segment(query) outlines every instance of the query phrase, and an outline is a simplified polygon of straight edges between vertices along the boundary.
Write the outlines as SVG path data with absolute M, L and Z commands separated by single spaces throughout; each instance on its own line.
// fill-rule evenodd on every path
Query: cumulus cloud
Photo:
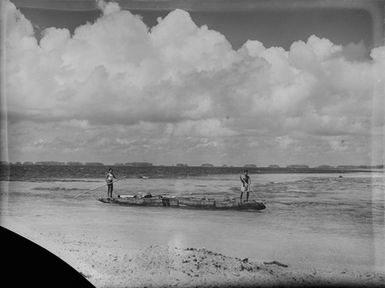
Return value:
M 193 121 L 189 120 L 178 123 L 171 123 L 167 124 L 166 128 L 166 132 L 171 136 L 177 135 L 178 136 L 184 136 L 195 135 L 205 137 L 231 136 L 236 135 L 236 132 L 225 127 L 223 125 L 218 119 L 208 119 L 206 120 L 201 120 Z
M 286 135 L 284 136 L 282 136 L 276 137 L 276 141 L 280 148 L 285 149 L 286 149 L 295 142 L 290 136 Z
M 77 28 L 72 35 L 67 29 L 49 28 L 43 31 L 40 41 L 35 37 L 32 24 L 9 1 L 5 1 L 6 27 L 6 75 L 5 80 L 9 118 L 12 122 L 47 123 L 57 122 L 66 127 L 79 125 L 83 129 L 112 125 L 141 126 L 140 135 L 149 129 L 170 137 L 212 137 L 217 138 L 273 135 L 282 147 L 290 145 L 294 140 L 285 134 L 332 136 L 345 134 L 367 135 L 373 125 L 384 127 L 383 107 L 385 59 L 385 47 L 372 49 L 369 60 L 358 61 L 365 52 L 361 42 L 343 47 L 313 35 L 306 41 L 295 41 L 288 51 L 278 47 L 267 48 L 258 41 L 248 41 L 236 52 L 223 35 L 204 26 L 198 27 L 187 12 L 180 10 L 172 11 L 151 29 L 145 25 L 139 16 L 120 9 L 117 3 L 97 1 L 103 15 L 93 23 L 89 23 Z M 116 143 L 132 144 L 132 137 L 128 140 L 120 137 Z M 328 142 L 333 149 L 343 149 L 333 142 Z M 38 139 L 37 145 L 45 144 Z
M 331 139 L 329 142 L 329 144 L 331 147 L 333 151 L 344 151 L 348 148 L 345 142 L 345 140 L 335 139 Z

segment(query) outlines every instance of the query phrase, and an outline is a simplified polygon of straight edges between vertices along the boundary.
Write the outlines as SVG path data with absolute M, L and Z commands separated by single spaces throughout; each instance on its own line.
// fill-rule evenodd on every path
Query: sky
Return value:
M 382 164 L 384 159 L 384 95 L 385 47 L 373 48 L 370 22 L 365 11 L 317 11 L 283 13 L 279 12 L 234 12 L 218 13 L 190 12 L 179 9 L 163 12 L 130 11 L 121 9 L 118 3 L 98 2 L 99 11 L 75 12 L 18 9 L 7 0 L 3 4 L 5 16 L 5 86 L 8 122 L 8 161 L 61 161 L 102 162 L 106 163 L 144 161 L 161 164 L 187 163 L 194 166 L 203 163 L 235 165 L 304 164 L 315 165 Z
M 306 41 L 310 36 L 314 35 L 327 38 L 336 44 L 348 44 L 352 42 L 358 43 L 363 41 L 367 47 L 371 46 L 373 39 L 370 14 L 363 10 L 315 10 L 296 10 L 284 11 L 280 10 L 218 11 L 188 11 L 196 26 L 206 25 L 211 29 L 219 32 L 225 36 L 234 49 L 238 49 L 249 39 L 258 40 L 267 47 L 278 46 L 289 49 L 293 41 L 300 40 Z M 73 32 L 77 27 L 86 23 L 95 21 L 101 14 L 101 10 L 78 11 L 48 10 L 20 7 L 21 12 L 32 22 L 38 38 L 42 30 L 49 27 L 66 28 Z M 164 18 L 171 11 L 149 10 L 141 10 L 135 9 L 130 12 L 141 16 L 143 21 L 148 27 L 156 26 L 158 17 Z

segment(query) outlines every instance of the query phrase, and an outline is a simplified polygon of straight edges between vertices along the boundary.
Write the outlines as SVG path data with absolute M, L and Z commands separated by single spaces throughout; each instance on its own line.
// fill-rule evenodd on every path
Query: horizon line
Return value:
M 302 164 L 289 164 L 285 165 L 273 164 L 264 165 L 250 164 L 237 165 L 233 164 L 212 164 L 207 162 L 199 164 L 178 163 L 172 164 L 155 164 L 151 162 L 143 161 L 139 161 L 120 163 L 116 162 L 116 163 L 93 162 L 87 161 L 84 162 L 80 161 L 13 161 L 15 162 L 7 161 L 0 161 L 1 165 L 31 166 L 35 165 L 38 166 L 96 166 L 131 167 L 180 167 L 178 168 L 188 167 L 221 168 L 241 168 L 256 169 L 260 168 L 279 169 L 291 168 L 292 169 L 312 169 L 316 168 L 321 169 L 356 168 L 384 168 L 384 163 L 372 164 L 339 164 L 335 165 L 327 164 L 314 165 Z

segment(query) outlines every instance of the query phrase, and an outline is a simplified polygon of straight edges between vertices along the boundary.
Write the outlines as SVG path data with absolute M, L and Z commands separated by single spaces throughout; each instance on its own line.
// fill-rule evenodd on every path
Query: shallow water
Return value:
M 109 205 L 98 202 L 96 198 L 106 194 L 103 180 L 99 179 L 62 179 L 58 181 L 48 181 L 36 182 L 22 181 L 2 182 L 3 186 L 1 217 L 14 220 L 37 232 L 48 229 L 52 233 L 59 233 L 73 242 L 85 234 L 91 239 L 96 238 L 107 245 L 118 245 L 129 250 L 137 250 L 154 244 L 169 245 L 183 247 L 204 247 L 231 256 L 253 258 L 263 260 L 278 260 L 302 269 L 356 269 L 368 271 L 384 271 L 384 202 L 385 180 L 383 173 L 350 173 L 340 178 L 338 174 L 251 174 L 253 192 L 250 197 L 266 204 L 267 210 L 255 212 L 223 211 L 206 211 L 175 209 L 165 209 L 161 207 L 150 207 L 146 208 Z M 115 183 L 115 194 L 144 193 L 178 195 L 206 196 L 210 198 L 238 197 L 240 188 L 239 175 L 232 174 L 155 179 L 123 179 Z

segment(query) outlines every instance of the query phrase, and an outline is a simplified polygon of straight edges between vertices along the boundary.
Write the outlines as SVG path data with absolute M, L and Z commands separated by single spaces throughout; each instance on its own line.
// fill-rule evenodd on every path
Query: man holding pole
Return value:
M 112 198 L 113 186 L 113 179 L 117 179 L 116 178 L 113 172 L 112 168 L 109 168 L 109 169 L 106 176 L 106 181 L 108 189 L 107 188 L 108 198 Z
M 244 170 L 244 175 L 241 175 L 240 178 L 242 184 L 241 188 L 240 201 L 242 204 L 243 193 L 246 192 L 246 202 L 248 202 L 249 198 L 250 189 L 251 183 L 251 179 L 249 175 L 248 174 L 248 170 Z

